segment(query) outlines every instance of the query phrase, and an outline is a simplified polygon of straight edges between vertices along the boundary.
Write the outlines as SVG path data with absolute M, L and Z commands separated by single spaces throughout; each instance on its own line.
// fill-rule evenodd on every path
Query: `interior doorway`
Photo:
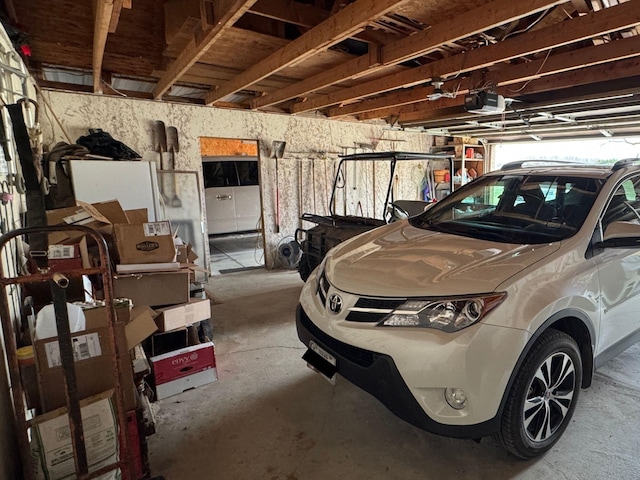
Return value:
M 211 264 L 210 268 L 212 275 L 264 267 L 264 245 L 259 145 L 257 140 L 230 139 L 215 137 L 201 137 L 200 142 L 205 195 L 206 225 L 209 240 Z

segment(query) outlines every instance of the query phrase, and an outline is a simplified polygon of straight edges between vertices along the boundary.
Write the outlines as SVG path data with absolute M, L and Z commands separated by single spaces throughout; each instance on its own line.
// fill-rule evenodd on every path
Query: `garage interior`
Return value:
M 66 0 L 3 0 L 0 51 L 0 96 L 5 106 L 22 100 L 26 126 L 47 155 L 59 141 L 71 145 L 98 128 L 134 151 L 166 199 L 153 204 L 154 221 L 170 220 L 174 234 L 185 237 L 198 258 L 189 260 L 192 280 L 187 297 L 210 301 L 210 313 L 191 347 L 214 341 L 217 380 L 147 404 L 155 433 L 149 434 L 143 478 L 306 479 L 339 477 L 368 478 L 636 478 L 640 473 L 640 453 L 634 421 L 640 394 L 640 350 L 637 344 L 596 372 L 591 388 L 584 390 L 571 426 L 555 448 L 542 457 L 524 462 L 505 454 L 491 438 L 477 442 L 433 436 L 398 419 L 377 400 L 340 377 L 333 387 L 306 367 L 295 329 L 295 310 L 303 282 L 281 253 L 281 247 L 296 240 L 296 229 L 311 227 L 300 218 L 306 211 L 327 216 L 339 155 L 391 151 L 446 153 L 454 156 L 453 177 L 461 183 L 494 168 L 495 145 L 521 143 L 523 159 L 541 142 L 598 139 L 633 141 L 639 134 L 640 0 L 534 0 L 524 3 L 507 0 L 353 0 L 98 0 L 89 3 Z M 259 173 L 259 222 L 255 231 L 208 236 L 203 161 L 206 156 L 257 158 Z M 27 204 L 19 182 L 20 165 L 16 136 L 6 108 L 2 108 L 2 234 L 26 226 Z M 3 355 L 8 367 L 0 369 L 0 478 L 21 478 L 23 470 L 11 380 L 11 339 L 4 338 Z M 340 210 L 346 215 L 375 216 L 389 178 L 369 162 L 348 173 Z M 126 184 L 128 173 L 100 174 L 90 168 L 84 180 L 74 173 L 75 196 L 90 204 L 116 199 L 127 212 L 125 202 L 142 196 L 140 184 Z M 399 167 L 394 184 L 399 198 L 422 200 L 427 161 Z M 19 275 L 24 248 L 13 241 L 2 258 L 3 276 Z M 247 238 L 246 261 L 215 266 L 217 255 L 236 246 Z M 19 288 L 8 292 L 13 326 L 20 322 L 23 304 Z M 169 191 L 179 198 L 180 207 L 170 208 Z M 170 150 L 170 127 L 178 140 Z M 106 162 L 117 169 L 129 162 Z

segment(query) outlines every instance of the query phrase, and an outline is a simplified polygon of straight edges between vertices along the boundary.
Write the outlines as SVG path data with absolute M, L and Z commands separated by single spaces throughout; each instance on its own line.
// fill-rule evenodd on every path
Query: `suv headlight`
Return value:
M 398 307 L 376 325 L 384 327 L 414 327 L 433 328 L 448 332 L 454 332 L 465 328 L 477 322 L 504 300 L 506 293 L 496 293 L 462 298 L 456 297 L 445 299 L 412 299 L 408 300 Z

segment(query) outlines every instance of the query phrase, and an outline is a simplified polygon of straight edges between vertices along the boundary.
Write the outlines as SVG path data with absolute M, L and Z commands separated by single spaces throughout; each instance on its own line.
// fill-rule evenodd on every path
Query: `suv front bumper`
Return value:
M 488 325 L 475 325 L 455 334 L 449 334 L 431 329 L 410 329 L 378 327 L 345 320 L 342 316 L 331 315 L 314 290 L 315 273 L 303 289 L 296 322 L 299 339 L 308 347 L 311 340 L 336 358 L 336 368 L 338 373 L 375 397 L 397 416 L 418 427 L 436 434 L 459 438 L 478 438 L 496 433 L 500 424 L 501 407 L 513 368 L 529 337 L 525 331 Z M 446 403 L 444 392 L 446 387 L 462 388 L 467 395 L 468 404 L 463 410 L 455 410 Z M 347 306 L 353 300 L 349 294 L 341 292 Z

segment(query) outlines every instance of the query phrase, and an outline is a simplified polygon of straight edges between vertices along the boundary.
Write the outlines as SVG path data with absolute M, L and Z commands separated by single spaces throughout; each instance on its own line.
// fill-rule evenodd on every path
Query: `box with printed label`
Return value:
M 190 299 L 188 303 L 155 309 L 159 314 L 155 319 L 159 331 L 164 332 L 184 327 L 203 320 L 211 318 L 211 308 L 209 299 Z
M 141 224 L 114 224 L 114 232 L 115 242 L 120 264 L 137 264 L 156 263 L 175 262 L 176 251 L 169 221 L 160 222 L 149 222 Z
M 47 480 L 58 480 L 74 478 L 76 473 L 69 420 L 66 409 L 59 409 L 37 417 L 31 421 L 31 440 L 30 447 L 32 459 L 32 470 L 35 478 Z M 112 402 L 113 389 L 80 402 L 82 423 L 84 430 L 84 443 L 86 450 L 89 472 L 93 472 L 107 466 L 112 465 L 118 461 L 118 445 L 117 420 Z M 113 480 L 120 477 L 119 469 L 113 471 L 98 478 Z
M 196 345 L 157 356 L 151 358 L 157 398 L 161 399 L 178 394 L 187 390 L 217 381 L 217 375 L 214 346 L 213 342 L 207 342 L 202 344 Z
M 109 342 L 108 329 L 108 321 L 105 307 L 83 309 L 86 327 L 83 331 L 71 333 L 78 397 L 85 398 L 113 388 L 115 384 L 112 349 Z M 40 339 L 36 338 L 34 344 L 41 400 L 43 411 L 47 412 L 66 405 L 66 395 L 64 381 L 64 374 L 61 364 L 60 348 L 57 336 Z M 127 354 L 128 350 L 125 329 L 130 317 L 129 302 L 117 302 L 115 310 L 117 318 L 115 323 L 116 339 L 120 352 L 125 352 L 120 358 L 120 368 L 122 375 L 125 408 L 130 409 L 135 408 L 135 395 L 131 362 Z

